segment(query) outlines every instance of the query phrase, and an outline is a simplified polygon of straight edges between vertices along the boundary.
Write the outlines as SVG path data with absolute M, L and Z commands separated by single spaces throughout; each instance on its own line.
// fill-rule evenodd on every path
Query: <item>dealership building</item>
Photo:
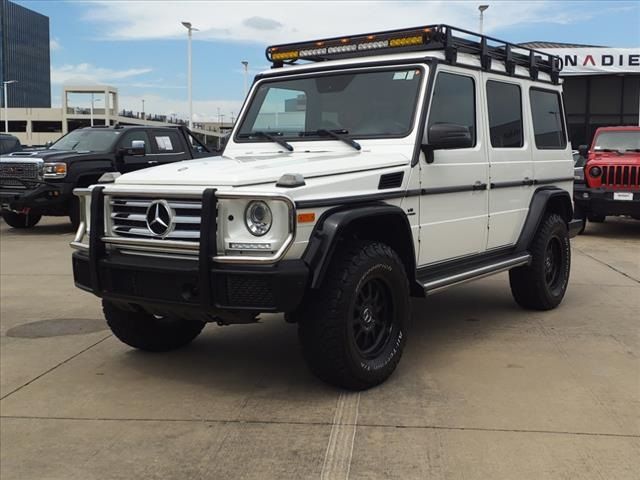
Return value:
M 613 48 L 545 42 L 530 42 L 522 45 L 559 56 L 562 66 L 561 76 L 563 80 L 565 104 L 570 141 L 574 149 L 583 144 L 589 144 L 596 129 L 603 126 L 640 125 L 640 46 L 635 48 Z

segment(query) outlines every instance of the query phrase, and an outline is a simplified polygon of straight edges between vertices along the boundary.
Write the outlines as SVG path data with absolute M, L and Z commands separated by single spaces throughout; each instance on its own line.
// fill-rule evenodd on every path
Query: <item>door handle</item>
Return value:
M 472 189 L 475 191 L 486 190 L 487 188 L 487 184 L 480 181 L 476 181 L 473 186 Z
M 530 177 L 525 177 L 523 181 L 522 182 L 523 185 L 530 186 L 534 185 L 535 181 L 529 178 Z

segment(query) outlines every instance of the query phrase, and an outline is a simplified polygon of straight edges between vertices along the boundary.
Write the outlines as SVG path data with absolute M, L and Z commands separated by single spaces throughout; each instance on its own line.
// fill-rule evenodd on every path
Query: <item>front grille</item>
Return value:
M 603 166 L 602 171 L 601 182 L 602 186 L 617 188 L 623 187 L 632 188 L 640 188 L 640 167 L 627 165 L 612 165 L 610 166 Z
M 5 187 L 10 187 L 25 188 L 30 185 L 20 180 L 39 180 L 39 165 L 35 163 L 7 162 L 3 161 L 0 165 L 0 186 Z
M 155 200 L 161 200 L 153 198 L 135 198 L 111 197 L 108 203 L 108 218 L 110 222 L 110 230 L 113 235 L 123 237 L 162 240 L 175 240 L 195 242 L 199 242 L 201 217 L 201 201 L 192 199 L 165 199 L 171 209 L 175 224 L 173 230 L 166 236 L 156 235 L 147 226 L 147 213 L 149 208 Z

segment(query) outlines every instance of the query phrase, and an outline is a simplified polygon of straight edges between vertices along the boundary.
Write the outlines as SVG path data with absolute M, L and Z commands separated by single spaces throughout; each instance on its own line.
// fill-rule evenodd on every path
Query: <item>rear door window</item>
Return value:
M 154 152 L 159 154 L 166 153 L 183 153 L 183 147 L 177 132 L 169 131 L 158 131 L 152 133 L 153 140 L 152 140 Z
M 491 144 L 493 148 L 518 148 L 523 146 L 523 127 L 521 93 L 518 85 L 489 80 L 486 85 L 488 112 Z

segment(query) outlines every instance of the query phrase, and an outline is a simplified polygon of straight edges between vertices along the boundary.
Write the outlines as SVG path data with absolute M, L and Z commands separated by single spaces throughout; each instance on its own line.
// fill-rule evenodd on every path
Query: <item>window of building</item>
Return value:
M 16 132 L 26 132 L 27 130 L 27 121 L 11 121 L 11 119 L 8 123 L 9 133 Z
M 536 89 L 530 89 L 530 99 L 534 132 L 536 147 L 539 149 L 564 149 L 566 146 L 566 137 L 563 124 L 563 114 L 559 92 Z
M 523 127 L 521 94 L 520 87 L 517 85 L 495 81 L 488 81 L 486 85 L 488 111 L 491 145 L 495 148 L 518 148 L 523 146 Z
M 442 72 L 437 77 L 430 109 L 428 127 L 436 124 L 447 123 L 462 125 L 468 127 L 470 131 L 474 146 L 476 142 L 475 97 L 475 85 L 472 77 Z
M 57 133 L 62 132 L 62 122 L 58 121 L 32 121 L 32 132 L 50 132 Z

